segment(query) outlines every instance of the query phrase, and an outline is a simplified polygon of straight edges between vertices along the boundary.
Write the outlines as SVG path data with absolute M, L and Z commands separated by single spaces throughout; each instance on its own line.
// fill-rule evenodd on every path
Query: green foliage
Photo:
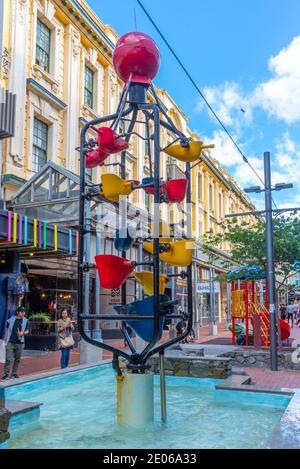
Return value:
M 204 251 L 208 253 L 211 247 L 219 247 L 221 242 L 228 242 L 232 246 L 230 251 L 233 260 L 239 264 L 257 264 L 266 270 L 266 255 L 265 226 L 264 221 L 260 220 L 250 223 L 242 221 L 239 225 L 237 218 L 227 219 L 220 224 L 221 230 L 220 234 L 206 233 L 204 241 Z M 276 274 L 287 276 L 290 272 L 294 270 L 294 263 L 300 260 L 300 218 L 296 217 L 278 217 L 273 220 L 274 244 L 274 257 Z
M 39 313 L 34 313 L 29 316 L 29 321 L 46 322 L 50 322 L 50 317 L 47 313 L 43 313 L 41 312 Z

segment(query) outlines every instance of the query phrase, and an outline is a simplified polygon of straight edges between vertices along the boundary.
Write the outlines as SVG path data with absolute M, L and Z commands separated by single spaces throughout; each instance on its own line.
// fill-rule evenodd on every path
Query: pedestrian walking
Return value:
M 28 326 L 28 322 L 25 316 L 26 313 L 25 308 L 20 306 L 16 310 L 16 314 L 10 317 L 7 321 L 6 326 L 6 330 L 4 339 L 6 346 L 6 355 L 4 369 L 4 374 L 2 378 L 4 380 L 9 378 L 11 363 L 13 363 L 11 378 L 19 378 L 18 373 L 18 369 L 21 359 L 22 354 L 24 349 L 25 342 L 24 338 L 29 332 Z
M 290 319 L 292 324 L 291 326 L 293 329 L 294 319 L 294 306 L 295 305 L 291 304 L 287 306 L 287 321 L 289 325 Z
M 61 317 L 58 321 L 57 325 L 58 335 L 58 346 L 61 351 L 61 368 L 65 368 L 68 367 L 70 356 L 70 351 L 74 344 L 74 340 L 72 334 L 73 329 L 74 331 L 74 325 L 73 325 L 67 309 L 63 309 L 61 313 Z
M 286 319 L 287 309 L 285 305 L 283 304 L 281 304 L 279 309 L 280 313 L 280 317 L 283 321 L 284 320 Z

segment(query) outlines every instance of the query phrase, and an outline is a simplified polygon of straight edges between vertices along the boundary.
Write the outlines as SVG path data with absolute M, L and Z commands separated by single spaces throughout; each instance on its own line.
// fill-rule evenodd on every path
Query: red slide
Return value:
M 285 321 L 281 319 L 280 320 L 281 334 L 281 338 L 282 340 L 286 340 L 290 335 L 291 332 L 289 324 Z
M 291 332 L 289 324 L 285 321 L 281 319 L 280 320 L 281 336 L 281 340 L 283 341 L 287 339 L 290 335 Z M 264 323 L 269 333 L 269 314 L 268 312 L 262 312 L 258 314 L 260 314 L 261 322 Z M 261 340 L 262 338 L 262 344 L 264 347 L 265 343 L 265 337 L 262 333 Z M 269 341 L 269 334 L 268 335 L 268 343 Z

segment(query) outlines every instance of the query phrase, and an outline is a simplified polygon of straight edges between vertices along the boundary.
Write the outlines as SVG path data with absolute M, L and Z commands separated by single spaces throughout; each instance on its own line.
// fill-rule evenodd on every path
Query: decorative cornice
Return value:
M 226 187 L 229 190 L 231 190 L 231 185 L 227 180 L 222 174 L 219 169 L 215 166 L 208 156 L 202 154 L 201 156 L 203 161 L 208 167 L 222 182 Z
M 27 88 L 37 93 L 37 94 L 51 102 L 51 104 L 60 110 L 64 110 L 67 106 L 67 104 L 62 101 L 32 78 L 28 78 L 27 81 Z
M 77 27 L 78 27 L 82 30 L 83 29 L 86 36 L 92 43 L 96 43 L 98 48 L 100 47 L 102 53 L 106 58 L 107 60 L 111 61 L 114 45 L 112 41 L 108 37 L 101 28 L 92 18 L 89 14 L 80 3 L 76 0 L 54 0 L 61 10 L 69 17 L 71 17 Z

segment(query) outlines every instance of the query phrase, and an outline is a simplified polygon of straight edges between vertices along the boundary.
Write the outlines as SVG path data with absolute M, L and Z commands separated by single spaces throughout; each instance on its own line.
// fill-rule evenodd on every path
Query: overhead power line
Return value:
M 251 168 L 254 173 L 265 187 L 264 181 L 260 176 L 256 170 L 252 165 L 232 136 L 225 126 L 200 89 L 178 56 L 157 25 L 143 5 L 141 1 L 137 0 L 137 2 L 140 6 L 168 48 L 174 57 L 201 97 L 207 106 L 233 144 L 242 157 L 243 161 Z M 276 204 L 273 199 L 274 206 L 277 208 Z

